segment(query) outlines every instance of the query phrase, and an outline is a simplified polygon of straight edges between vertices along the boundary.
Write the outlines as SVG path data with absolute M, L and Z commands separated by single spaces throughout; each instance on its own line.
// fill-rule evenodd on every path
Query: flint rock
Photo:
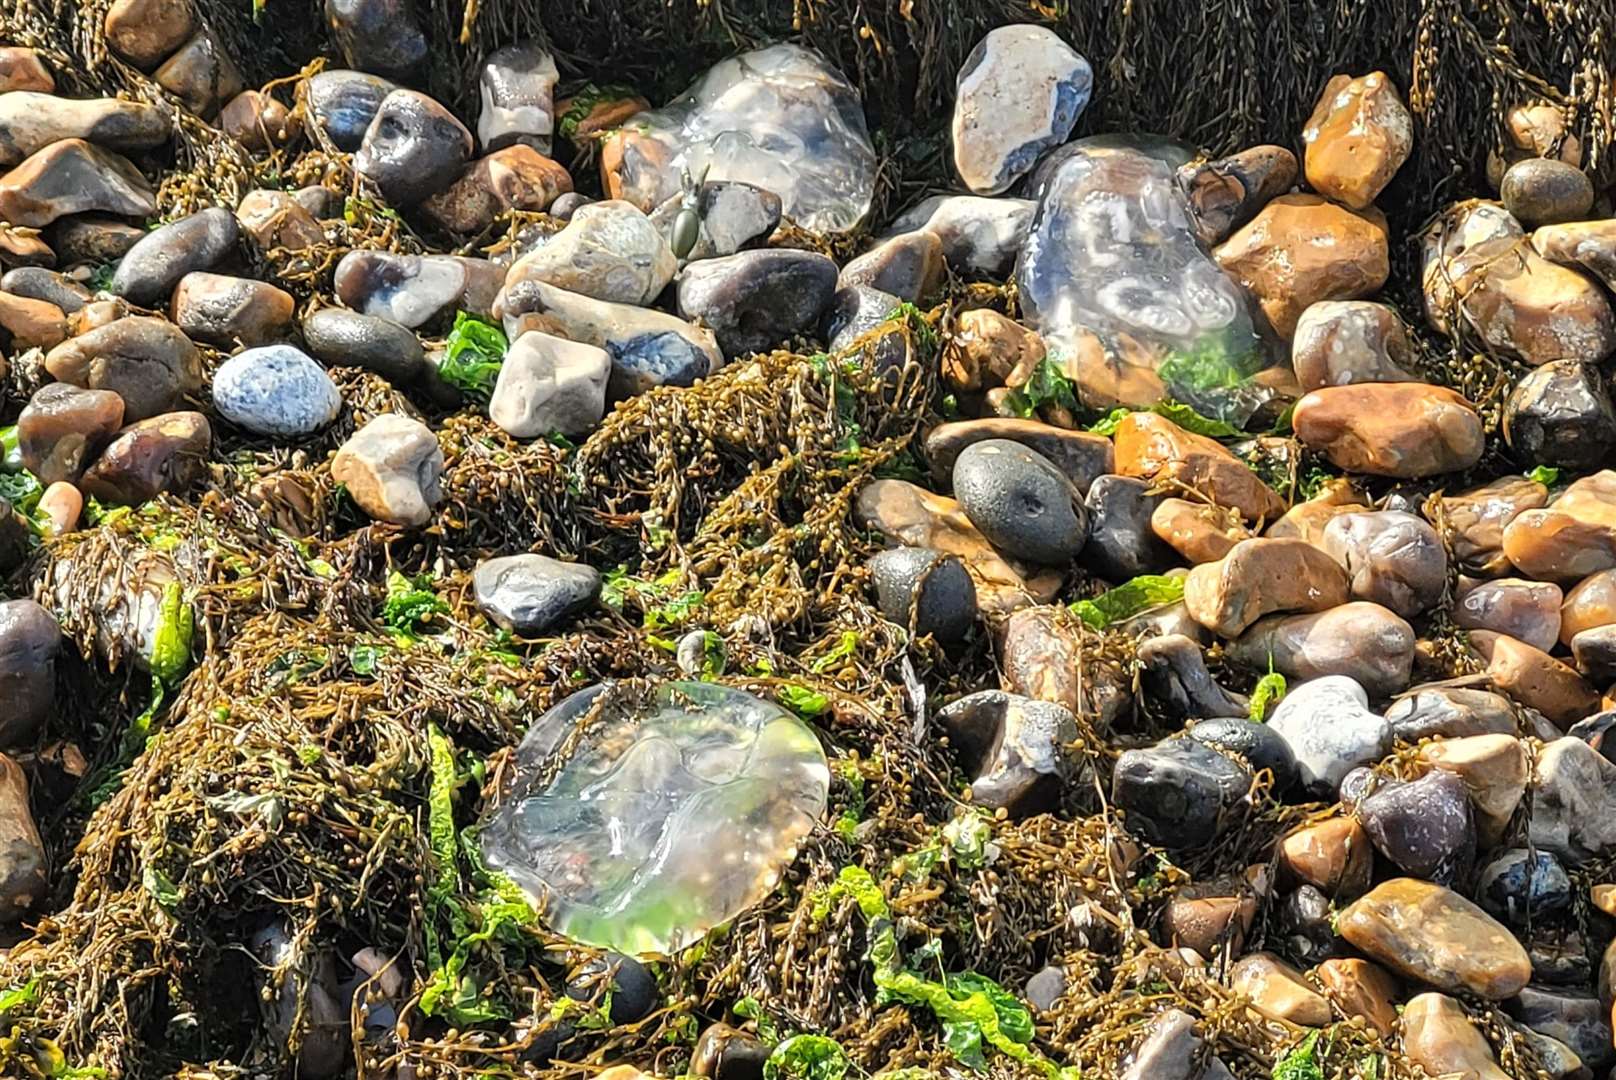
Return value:
M 138 170 L 125 158 L 80 139 L 64 139 L 36 152 L 0 178 L 0 217 L 14 226 L 37 228 L 46 226 L 64 216 L 96 212 L 143 219 L 156 213 L 154 193 Z
M 1305 173 L 1309 184 L 1322 194 L 1357 210 L 1370 206 L 1407 159 L 1413 147 L 1413 119 L 1387 74 L 1378 71 L 1358 78 L 1337 74 L 1329 80 L 1303 131 Z
M 411 207 L 452 184 L 474 151 L 474 139 L 456 117 L 437 101 L 417 91 L 400 89 L 392 92 L 380 103 L 353 161 L 354 171 L 375 183 L 389 202 L 400 207 Z
M 42 93 L 16 91 L 0 94 L 0 165 L 11 166 L 63 139 L 82 139 L 104 148 L 121 152 L 149 150 L 164 144 L 170 136 L 170 123 L 162 110 L 149 104 L 110 98 L 69 99 Z
M 153 79 L 166 90 L 178 98 L 185 108 L 199 116 L 212 117 L 224 102 L 234 97 L 245 88 L 244 78 L 226 49 L 216 36 L 205 26 L 165 61 L 153 74 Z
M 387 252 L 357 249 L 346 254 L 336 267 L 334 278 L 335 295 L 346 307 L 367 315 L 385 318 L 413 330 L 459 309 L 484 318 L 490 315 L 502 276 L 499 268 L 484 260 L 441 255 L 399 255 Z
M 1447 583 L 1447 552 L 1436 530 L 1416 515 L 1395 511 L 1347 513 L 1334 518 L 1325 529 L 1320 546 L 1346 570 L 1352 598 L 1378 603 L 1406 619 L 1436 606 Z
M 170 319 L 193 339 L 224 347 L 234 345 L 256 346 L 285 337 L 291 326 L 296 302 L 291 295 L 267 282 L 197 271 L 183 276 L 175 288 L 170 305 Z
M 986 440 L 967 447 L 956 460 L 953 472 L 954 492 L 974 525 L 996 546 L 1014 556 L 1045 565 L 1059 565 L 1072 560 L 1082 548 L 1088 533 L 1088 521 L 1074 487 L 1050 461 L 1020 445 L 1002 440 Z
M 1338 607 L 1347 601 L 1347 578 L 1341 567 L 1322 551 L 1300 540 L 1249 539 L 1236 545 L 1224 559 L 1192 568 L 1185 584 L 1185 601 L 1193 618 L 1216 633 L 1230 638 L 1239 634 L 1263 616 L 1276 612 L 1316 612 Z
M 994 809 L 1003 809 L 1017 818 L 1053 809 L 1058 803 L 1065 784 L 1076 770 L 1065 749 L 1077 739 L 1076 719 L 1064 707 L 997 691 L 982 691 L 965 697 L 939 710 L 936 717 L 960 756 L 961 767 L 974 777 L 971 783 L 972 802 Z
M 426 524 L 441 496 L 440 480 L 445 462 L 436 435 L 419 421 L 393 413 L 384 413 L 371 420 L 344 443 L 332 461 L 332 478 L 344 484 L 358 506 L 374 519 L 409 526 Z
M 0 746 L 13 747 L 30 741 L 51 717 L 55 698 L 55 664 L 61 650 L 62 636 L 57 620 L 42 606 L 30 599 L 0 601 L 0 692 L 10 704 L 4 721 L 0 723 Z
M 140 316 L 122 317 L 65 341 L 46 354 L 45 368 L 57 380 L 93 390 L 111 390 L 124 401 L 124 419 L 126 423 L 144 420 L 175 408 L 185 395 L 199 390 L 202 383 L 201 358 L 195 346 L 177 327 L 163 319 Z
M 489 403 L 489 417 L 510 435 L 527 440 L 555 432 L 571 438 L 581 438 L 599 424 L 604 414 L 606 387 L 611 368 L 610 356 L 601 348 L 532 330 L 515 340 L 505 358 Z
M 1603 462 L 1616 442 L 1616 415 L 1603 377 L 1596 366 L 1576 360 L 1552 361 L 1528 372 L 1514 387 L 1504 405 L 1502 428 L 1505 441 L 1520 459 L 1529 464 L 1590 470 Z
M 1389 306 L 1368 300 L 1326 300 L 1309 305 L 1298 318 L 1291 351 L 1292 367 L 1303 391 L 1362 382 L 1415 382 L 1408 371 L 1412 364 L 1413 352 L 1401 317 Z
M 358 151 L 382 103 L 398 86 L 381 76 L 350 70 L 336 69 L 323 71 L 309 78 L 304 86 L 307 103 L 315 121 L 339 151 L 351 153 Z
M 428 44 L 417 24 L 411 0 L 325 0 L 325 17 L 332 38 L 349 67 L 395 78 L 403 78 L 417 72 L 428 56 Z
M 190 272 L 210 270 L 226 260 L 235 251 L 240 228 L 234 215 L 226 209 L 212 207 L 160 227 L 132 247 L 120 262 L 111 282 L 110 291 L 144 307 L 162 306 L 183 277 Z
M 837 289 L 837 271 L 834 261 L 819 253 L 782 249 L 743 252 L 693 263 L 682 272 L 678 286 L 678 313 L 687 320 L 701 319 L 713 331 L 726 357 L 732 358 L 769 349 L 798 334 L 811 332 Z
M 1386 720 L 1368 709 L 1368 695 L 1359 684 L 1344 676 L 1326 676 L 1294 686 L 1271 715 L 1268 726 L 1286 742 L 1296 759 L 1302 783 L 1310 793 L 1327 798 L 1333 796 L 1342 779 L 1356 766 L 1378 761 L 1391 749 L 1392 731 Z
M 479 80 L 481 107 L 478 124 L 478 139 L 487 151 L 497 151 L 512 145 L 525 144 L 548 155 L 555 125 L 554 88 L 560 76 L 552 56 L 535 42 L 524 41 L 500 47 L 484 60 Z
M 86 495 L 114 505 L 138 506 L 164 492 L 181 493 L 203 475 L 212 441 L 212 430 L 206 418 L 197 412 L 171 412 L 136 422 L 123 429 L 83 476 L 78 486 Z
M 1227 756 L 1194 739 L 1172 739 L 1148 748 L 1123 751 L 1114 768 L 1111 796 L 1113 804 L 1126 812 L 1128 827 L 1140 833 L 1147 841 L 1178 850 L 1194 848 L 1212 841 L 1222 824 L 1236 813 L 1251 788 L 1252 777 L 1246 769 Z
M 76 480 L 84 469 L 121 428 L 124 416 L 124 402 L 117 394 L 106 390 L 81 389 L 66 382 L 49 383 L 37 391 L 18 417 L 16 432 L 24 466 L 45 484 Z
M 227 360 L 213 376 L 213 402 L 223 417 L 257 435 L 294 439 L 313 435 L 334 420 L 341 410 L 342 397 L 326 371 L 299 349 L 285 343 L 249 349 Z
M 938 237 L 946 264 L 957 274 L 1001 278 L 1008 274 L 1028 235 L 1036 205 L 1033 200 L 955 195 L 938 195 L 926 198 L 893 221 L 888 231 L 890 237 L 916 231 L 926 232 Z
M 882 614 L 889 620 L 912 631 L 918 636 L 930 634 L 943 641 L 956 641 L 963 637 L 975 620 L 977 612 L 976 588 L 963 562 L 956 556 L 930 549 L 900 547 L 885 550 L 871 558 L 868 568 Z
M 588 608 L 600 594 L 601 575 L 588 565 L 564 562 L 538 554 L 523 554 L 486 560 L 478 564 L 472 578 L 478 607 L 501 628 L 526 636 L 540 634 Z
M 955 168 L 969 188 L 980 195 L 1002 192 L 1033 167 L 1041 153 L 1066 141 L 1090 97 L 1094 75 L 1088 62 L 1048 28 L 1021 24 L 1000 27 L 988 33 L 968 55 L 958 75 L 952 131 Z

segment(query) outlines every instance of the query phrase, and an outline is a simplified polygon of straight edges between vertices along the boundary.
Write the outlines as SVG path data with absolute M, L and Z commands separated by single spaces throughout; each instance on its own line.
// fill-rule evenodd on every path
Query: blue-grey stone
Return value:
M 967 447 L 956 460 L 953 472 L 954 493 L 971 521 L 993 545 L 1011 556 L 1046 565 L 1061 565 L 1075 558 L 1088 537 L 1088 516 L 1074 485 L 1047 458 L 1017 443 L 1002 439 L 987 439 Z
M 350 153 L 357 151 L 382 102 L 397 86 L 386 78 L 352 70 L 328 70 L 314 75 L 307 82 L 308 101 L 315 119 L 338 149 Z
M 233 423 L 258 435 L 285 437 L 312 435 L 335 419 L 343 405 L 341 395 L 325 370 L 299 349 L 289 345 L 279 344 L 246 350 L 225 362 L 216 373 L 213 386 L 214 403 L 220 414 Z
M 635 396 L 656 386 L 666 385 L 688 387 L 711 371 L 710 357 L 692 341 L 676 332 L 670 330 L 639 334 L 621 341 L 607 341 L 605 347 L 612 360 L 612 370 L 608 384 L 608 396 L 614 401 Z
M 600 574 L 588 565 L 564 562 L 536 554 L 523 554 L 486 560 L 477 566 L 473 579 L 476 601 L 480 609 L 499 626 L 519 634 L 538 634 L 585 609 L 599 596 L 601 585 Z
M 1089 63 L 1050 29 L 1026 23 L 1000 27 L 987 34 L 968 55 L 958 74 L 952 131 L 955 167 L 966 184 L 979 195 L 1002 192 L 1031 169 L 1044 152 L 1065 142 L 1091 96 L 1093 73 Z

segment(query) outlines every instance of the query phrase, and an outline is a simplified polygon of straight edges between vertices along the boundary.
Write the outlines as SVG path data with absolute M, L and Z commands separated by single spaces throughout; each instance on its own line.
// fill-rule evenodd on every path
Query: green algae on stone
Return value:
M 487 865 L 505 873 L 531 896 L 553 929 L 577 941 L 630 954 L 672 954 L 767 896 L 801 841 L 825 813 L 831 777 L 823 750 L 811 729 L 785 709 L 739 690 L 711 683 L 673 682 L 649 690 L 624 684 L 604 684 L 575 694 L 542 716 L 517 749 L 515 789 L 488 821 L 481 838 Z

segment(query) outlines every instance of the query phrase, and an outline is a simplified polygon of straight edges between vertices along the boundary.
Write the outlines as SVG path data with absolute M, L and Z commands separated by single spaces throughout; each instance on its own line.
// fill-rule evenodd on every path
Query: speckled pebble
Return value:
M 246 350 L 222 364 L 215 376 L 213 386 L 214 404 L 222 416 L 248 431 L 265 436 L 295 437 L 313 434 L 334 420 L 343 405 L 341 395 L 325 370 L 296 347 L 280 344 Z

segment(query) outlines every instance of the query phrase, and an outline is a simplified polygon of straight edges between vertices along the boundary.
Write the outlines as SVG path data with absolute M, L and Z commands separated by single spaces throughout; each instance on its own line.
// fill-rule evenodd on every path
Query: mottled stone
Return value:
M 1609 289 L 1616 289 L 1616 218 L 1542 226 L 1531 234 L 1531 247 L 1548 262 L 1572 269 L 1585 271 L 1598 279 Z
M 1336 607 L 1347 602 L 1347 578 L 1340 566 L 1321 550 L 1302 541 L 1259 539 L 1240 541 L 1224 559 L 1193 568 L 1186 580 L 1184 600 L 1194 619 L 1221 636 L 1235 637 L 1263 616 L 1277 612 L 1317 612 Z
M 1516 638 L 1538 649 L 1546 651 L 1552 649 L 1560 634 L 1562 593 L 1557 585 L 1514 578 L 1504 578 L 1491 581 L 1473 582 L 1462 578 L 1453 611 L 1454 622 L 1463 629 L 1490 630 Z
M 1213 840 L 1224 821 L 1236 815 L 1252 784 L 1251 774 L 1232 759 L 1193 739 L 1172 739 L 1150 748 L 1125 750 L 1118 759 L 1113 773 L 1111 803 L 1125 812 L 1127 826 L 1151 842 L 1176 850 L 1192 849 Z
M 1336 478 L 1325 482 L 1313 498 L 1297 502 L 1264 531 L 1263 536 L 1273 539 L 1299 539 L 1316 544 L 1322 540 L 1324 530 L 1334 518 L 1343 514 L 1368 510 L 1370 499 L 1347 478 Z
M 181 47 L 194 33 L 198 25 L 189 0 L 115 0 L 107 10 L 103 28 L 108 47 L 132 65 L 144 71 L 150 71 Z
M 724 256 L 763 245 L 775 232 L 782 218 L 782 202 L 777 194 L 752 184 L 733 180 L 702 183 L 696 188 L 693 199 L 688 192 L 673 196 L 649 215 L 682 260 L 693 261 Z M 693 240 L 689 233 L 691 212 L 696 216 Z M 691 242 L 687 250 L 682 250 L 686 241 Z
M 1226 647 L 1228 659 L 1258 674 L 1272 668 L 1292 680 L 1342 674 L 1358 682 L 1379 698 L 1401 691 L 1408 684 L 1416 643 L 1414 631 L 1405 620 L 1378 604 L 1354 600 L 1318 613 L 1269 616 L 1258 621 Z
M 405 525 L 421 525 L 430 520 L 432 509 L 441 498 L 440 480 L 445 460 L 434 433 L 419 421 L 393 413 L 384 413 L 371 420 L 344 443 L 332 461 L 332 478 L 345 485 L 357 505 L 374 519 Z
M 66 315 L 74 314 L 93 298 L 93 294 L 76 281 L 63 274 L 42 267 L 22 266 L 10 270 L 0 277 L 0 290 L 14 296 L 46 302 Z
M 1528 838 L 1535 847 L 1551 852 L 1573 867 L 1606 856 L 1616 845 L 1616 767 L 1582 740 L 1569 736 L 1547 743 L 1537 757 L 1531 801 Z
M 1041 336 L 993 309 L 979 308 L 959 313 L 953 332 L 946 341 L 941 359 L 942 375 L 948 386 L 956 391 L 970 393 L 1007 384 L 1014 374 L 1031 373 L 1047 353 Z
M 536 251 L 522 257 L 509 270 L 505 284 L 508 291 L 527 281 L 542 282 L 596 299 L 615 303 L 646 305 L 656 298 L 673 278 L 678 265 L 667 242 L 648 217 L 631 204 L 620 200 L 608 200 L 579 208 L 565 227 Z
M 285 337 L 292 323 L 296 301 L 291 295 L 267 282 L 202 272 L 192 272 L 182 277 L 174 290 L 170 306 L 170 318 L 192 339 L 226 347 L 236 344 L 255 347 Z
M 286 343 L 245 350 L 225 362 L 213 376 L 213 400 L 222 417 L 255 434 L 290 439 L 311 436 L 334 420 L 341 410 L 342 397 L 326 371 L 302 351 Z
M 239 235 L 239 225 L 231 211 L 213 206 L 160 227 L 132 247 L 120 262 L 109 287 L 111 292 L 141 306 L 156 307 L 163 305 L 185 274 L 214 269 L 234 253 Z
M 1530 963 L 1525 951 L 1507 929 L 1474 904 L 1441 885 L 1409 878 L 1396 878 L 1383 882 L 1344 910 L 1338 919 L 1338 931 L 1353 945 L 1405 977 L 1448 990 L 1466 990 L 1488 1000 L 1500 1000 L 1516 994 L 1530 977 Z
M 1284 510 L 1283 500 L 1242 462 L 1215 440 L 1186 431 L 1165 418 L 1153 413 L 1132 413 L 1121 421 L 1114 438 L 1117 473 L 1147 480 L 1158 486 L 1176 487 L 1196 493 L 1240 512 L 1249 522 L 1275 518 Z
M 1568 583 L 1616 566 L 1616 471 L 1602 470 L 1571 482 L 1549 508 L 1527 509 L 1516 515 L 1502 531 L 1502 553 L 1529 578 Z
M 1299 173 L 1296 158 L 1288 148 L 1262 144 L 1216 160 L 1200 159 L 1180 167 L 1177 175 L 1192 208 L 1202 242 L 1210 248 L 1219 244 L 1237 228 L 1245 224 L 1270 201 L 1290 189 Z
M 45 484 L 76 480 L 82 471 L 123 426 L 124 401 L 112 391 L 84 389 L 65 383 L 49 383 L 37 391 L 18 417 L 16 431 L 23 465 Z
M 1525 1026 L 1566 1044 L 1591 1068 L 1603 1070 L 1616 1062 L 1616 1048 L 1612 1042 L 1611 1012 L 1593 995 L 1540 986 L 1528 985 L 1508 1006 L 1510 1012 Z
M 1314 886 L 1328 895 L 1343 898 L 1355 897 L 1368 889 L 1374 864 L 1373 847 L 1361 824 L 1353 817 L 1341 816 L 1303 826 L 1286 835 L 1279 844 L 1278 863 L 1296 880 Z
M 325 17 L 331 38 L 349 67 L 395 78 L 403 78 L 415 73 L 423 66 L 428 56 L 428 44 L 417 23 L 411 0 L 325 0 Z
M 1413 147 L 1413 119 L 1387 74 L 1378 71 L 1356 78 L 1343 74 L 1332 75 L 1303 130 L 1305 176 L 1310 186 L 1322 194 L 1357 209 L 1369 207 L 1407 159 Z
M 1388 305 L 1366 300 L 1324 300 L 1308 306 L 1297 319 L 1290 359 L 1300 387 L 1305 391 L 1364 382 L 1406 382 L 1417 381 L 1408 373 L 1414 358 L 1402 317 Z
M 176 408 L 186 394 L 197 392 L 203 383 L 199 351 L 179 329 L 164 319 L 129 315 L 62 342 L 47 354 L 44 367 L 57 380 L 90 389 L 114 391 L 124 400 L 124 422 L 141 421 Z
M 944 641 L 956 641 L 963 637 L 974 622 L 977 614 L 976 590 L 964 563 L 956 556 L 929 549 L 900 547 L 879 552 L 869 561 L 868 569 L 883 616 L 919 637 L 930 634 Z
M 881 290 L 909 303 L 919 303 L 935 295 L 942 283 L 945 269 L 942 241 L 934 234 L 923 230 L 895 236 L 879 243 L 875 248 L 851 260 L 842 269 L 836 285 L 841 288 L 863 285 Z
M 942 245 L 942 253 L 949 267 L 957 274 L 1002 278 L 1008 275 L 1022 246 L 1026 241 L 1036 205 L 1033 200 L 955 195 L 935 195 L 925 199 L 900 215 L 889 226 L 888 235 L 893 236 L 915 231 L 923 231 L 936 236 Z
M 473 153 L 475 143 L 469 131 L 441 104 L 416 90 L 394 90 L 383 99 L 352 162 L 356 173 L 375 183 L 390 203 L 400 207 L 411 207 L 452 184 Z
M 40 228 L 64 216 L 97 211 L 126 217 L 145 218 L 157 213 L 153 192 L 138 170 L 125 158 L 80 139 L 64 139 L 37 152 L 0 177 L 0 217 L 13 226 Z
M 0 94 L 0 165 L 12 166 L 53 143 L 65 139 L 83 139 L 107 149 L 123 152 L 151 150 L 169 141 L 170 122 L 164 111 L 153 105 L 111 98 L 70 99 L 23 90 Z
M 221 41 L 205 26 L 170 56 L 153 74 L 153 79 L 182 103 L 190 111 L 202 117 L 212 117 L 224 103 L 245 89 L 245 79 Z
M 1132 706 L 1131 679 L 1116 662 L 1085 655 L 1077 618 L 1069 610 L 1050 604 L 1017 609 L 997 624 L 999 635 L 998 649 L 1002 688 L 1014 694 L 1061 705 L 1076 715 L 1086 716 L 1097 731 L 1103 732 Z
M 604 414 L 606 386 L 611 367 L 610 357 L 602 348 L 531 330 L 512 344 L 504 360 L 489 405 L 490 419 L 516 438 L 530 439 L 553 433 L 579 439 L 598 425 Z
M 1163 498 L 1151 515 L 1151 527 L 1156 536 L 1192 565 L 1221 560 L 1241 541 L 1253 538 L 1236 513 L 1229 509 L 1178 498 Z
M 1585 173 L 1574 165 L 1555 159 L 1531 158 L 1514 163 L 1504 174 L 1500 183 L 1500 197 L 1506 209 L 1527 227 L 1549 225 L 1582 220 L 1588 216 L 1595 197 L 1593 184 Z
M 1372 295 L 1384 285 L 1389 274 L 1388 236 L 1384 220 L 1363 216 L 1313 195 L 1283 195 L 1268 203 L 1258 215 L 1213 252 L 1219 264 L 1251 292 L 1278 335 L 1290 341 L 1303 310 L 1318 301 L 1359 299 Z
M 1360 685 L 1345 676 L 1326 676 L 1294 686 L 1274 711 L 1267 725 L 1287 743 L 1299 766 L 1301 782 L 1310 793 L 1325 797 L 1333 796 L 1342 779 L 1356 766 L 1378 761 L 1391 748 L 1391 728 L 1383 718 L 1368 709 L 1368 696 Z
M 1413 744 L 1427 738 L 1460 738 L 1497 734 L 1512 735 L 1518 727 L 1508 698 L 1482 690 L 1438 685 L 1415 688 L 1394 703 L 1386 715 L 1399 739 Z
M 1406 874 L 1450 886 L 1468 878 L 1476 853 L 1476 828 L 1466 782 L 1453 772 L 1436 769 L 1413 781 L 1381 780 L 1368 795 L 1356 801 L 1354 812 L 1381 853 Z
M 1001 192 L 1030 170 L 1042 153 L 1066 141 L 1090 97 L 1094 75 L 1088 62 L 1048 28 L 1018 23 L 993 29 L 975 46 L 962 65 L 957 78 L 952 133 L 954 167 L 969 189 L 981 195 Z
M 280 248 L 295 251 L 324 243 L 324 232 L 312 214 L 289 193 L 275 190 L 255 190 L 245 195 L 235 211 L 240 228 L 253 238 L 261 249 L 268 251 Z
M 959 756 L 961 768 L 971 777 L 971 801 L 992 809 L 1003 809 L 1018 818 L 1054 809 L 1068 780 L 1075 774 L 1076 765 L 1065 749 L 1077 740 L 1076 720 L 1068 710 L 1056 704 L 991 690 L 971 694 L 940 709 L 935 716 Z
M 535 41 L 522 41 L 498 48 L 484 60 L 479 77 L 480 107 L 477 137 L 486 150 L 495 151 L 514 145 L 525 144 L 544 154 L 549 154 L 556 113 L 552 94 L 559 77 L 554 58 Z
M 1596 366 L 1575 360 L 1550 361 L 1526 374 L 1515 386 L 1504 404 L 1502 432 L 1511 450 L 1526 464 L 1583 469 L 1593 468 L 1604 461 L 1616 439 L 1616 415 L 1602 375 Z
M 1469 636 L 1470 644 L 1487 662 L 1486 670 L 1494 687 L 1520 703 L 1538 711 L 1563 730 L 1584 717 L 1599 710 L 1599 696 L 1575 670 L 1544 652 L 1516 639 L 1488 631 L 1472 631 Z
M 678 313 L 687 320 L 699 320 L 712 329 L 727 358 L 765 351 L 797 335 L 807 333 L 817 324 L 837 288 L 836 265 L 829 257 L 814 252 L 767 248 L 708 259 L 687 266 L 678 280 Z
M 1229 970 L 1229 983 L 1231 990 L 1250 999 L 1252 1008 L 1267 1018 L 1306 1027 L 1322 1027 L 1332 1022 L 1329 1002 L 1309 985 L 1302 974 L 1272 954 L 1256 953 L 1238 960 Z
M 1569 908 L 1572 902 L 1572 883 L 1560 861 L 1550 852 L 1515 848 L 1502 852 L 1480 870 L 1477 877 L 1476 898 L 1480 905 L 1496 918 L 1512 926 L 1524 929 L 1534 922 L 1542 924 Z
M 50 890 L 46 852 L 30 811 L 27 778 L 22 768 L 10 757 L 0 753 L 0 922 L 13 923 L 46 897 Z
M 383 100 L 398 87 L 390 81 L 377 75 L 343 69 L 322 71 L 309 78 L 303 86 L 309 108 L 315 121 L 338 150 L 351 153 L 359 150 Z
M 1345 513 L 1334 518 L 1325 528 L 1319 545 L 1346 570 L 1351 597 L 1379 604 L 1408 619 L 1437 605 L 1447 585 L 1447 552 L 1435 529 L 1415 515 L 1398 511 Z
M 230 99 L 220 111 L 217 121 L 218 127 L 248 150 L 257 153 L 287 146 L 301 133 L 301 120 L 276 98 L 260 91 L 248 89 Z
M 1306 446 L 1324 453 L 1337 467 L 1350 472 L 1401 478 L 1416 478 L 1469 469 L 1480 459 L 1484 446 L 1482 424 L 1474 408 L 1463 396 L 1448 388 L 1420 383 L 1371 383 L 1314 390 L 1299 400 L 1292 415 L 1296 436 Z
M 1548 502 L 1548 490 L 1543 484 L 1525 477 L 1503 477 L 1480 487 L 1440 497 L 1448 543 L 1461 569 L 1494 577 L 1508 573 L 1511 565 L 1503 550 L 1503 530 L 1521 511 L 1543 507 Z
M 1264 724 L 1253 722 L 1247 718 L 1243 709 L 1241 715 L 1220 717 L 1199 721 L 1185 730 L 1189 737 L 1229 755 L 1242 759 L 1256 772 L 1268 771 L 1272 778 L 1271 790 L 1277 794 L 1288 792 L 1297 781 L 1298 771 L 1294 756 L 1284 740 Z
M 399 255 L 382 251 L 355 249 L 343 257 L 336 267 L 333 281 L 335 294 L 344 305 L 363 314 L 384 318 L 413 329 L 444 317 L 458 309 L 485 318 L 491 314 L 502 277 L 501 269 L 485 260 L 439 255 Z
M 1498 842 L 1521 800 L 1530 775 L 1527 753 L 1521 741 L 1510 734 L 1490 734 L 1441 740 L 1421 747 L 1421 757 L 1437 769 L 1457 775 L 1468 790 L 1475 813 L 1480 842 L 1485 848 Z
M 587 609 L 600 593 L 601 575 L 588 565 L 565 562 L 537 554 L 522 554 L 485 560 L 478 565 L 473 576 L 477 607 L 500 627 L 525 636 L 538 635 Z
M 1427 318 L 1440 333 L 1458 332 L 1478 339 L 1491 350 L 1537 365 L 1564 358 L 1597 363 L 1616 349 L 1616 317 L 1598 286 L 1576 271 L 1545 260 L 1525 240 L 1525 232 L 1509 213 L 1494 203 L 1471 201 L 1451 207 L 1443 223 L 1427 232 L 1422 271 Z
M 164 492 L 181 493 L 203 475 L 212 441 L 211 427 L 204 415 L 194 412 L 170 412 L 128 425 L 110 444 L 84 474 L 78 486 L 88 496 L 116 505 L 139 505 Z
M 517 144 L 489 154 L 470 163 L 453 184 L 427 198 L 421 205 L 422 213 L 446 231 L 467 234 L 477 233 L 491 226 L 501 215 L 512 211 L 539 212 L 548 210 L 560 196 L 573 190 L 571 176 L 563 166 L 526 145 Z
M 1354 958 L 1333 958 L 1323 961 L 1313 973 L 1330 1002 L 1348 1019 L 1361 1018 L 1385 1039 L 1389 1039 L 1395 1031 L 1398 1018 L 1396 1003 L 1402 997 L 1399 981 L 1383 968 L 1371 962 Z

